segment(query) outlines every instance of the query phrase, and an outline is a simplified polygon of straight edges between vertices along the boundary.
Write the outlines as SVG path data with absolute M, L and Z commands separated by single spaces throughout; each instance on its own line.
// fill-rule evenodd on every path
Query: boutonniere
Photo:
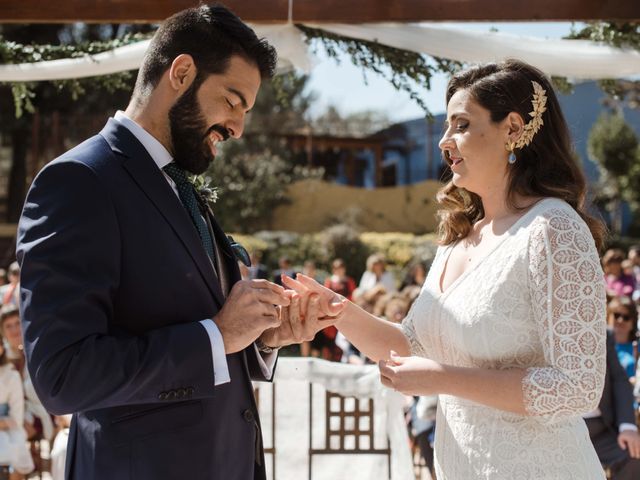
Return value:
M 215 203 L 218 199 L 219 191 L 218 187 L 212 186 L 210 182 L 202 175 L 190 175 L 189 178 L 194 187 L 196 192 L 205 203 L 210 204 Z
M 227 236 L 228 240 L 236 258 L 238 260 L 246 266 L 251 268 L 251 260 L 249 255 L 246 249 L 239 243 L 234 241 L 233 236 Z

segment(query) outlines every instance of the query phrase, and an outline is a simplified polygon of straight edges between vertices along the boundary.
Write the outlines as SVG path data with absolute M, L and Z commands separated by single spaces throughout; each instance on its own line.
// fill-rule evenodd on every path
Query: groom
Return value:
M 220 142 L 241 136 L 246 114 L 253 106 L 262 79 L 272 77 L 276 62 L 275 50 L 223 6 L 188 8 L 165 21 L 156 34 L 144 58 L 129 107 L 111 118 L 101 132 L 49 164 L 35 179 L 27 197 L 19 226 L 17 252 L 22 269 L 21 294 L 25 348 L 32 382 L 45 407 L 55 414 L 74 413 L 68 445 L 67 480 L 135 480 L 192 479 L 249 480 L 265 478 L 262 442 L 251 380 L 271 380 L 275 366 L 277 347 L 307 338 L 323 327 L 317 302 L 312 300 L 300 315 L 300 302 L 281 287 L 263 280 L 242 282 L 232 248 L 207 207 L 188 180 L 187 173 L 201 174 L 214 159 Z

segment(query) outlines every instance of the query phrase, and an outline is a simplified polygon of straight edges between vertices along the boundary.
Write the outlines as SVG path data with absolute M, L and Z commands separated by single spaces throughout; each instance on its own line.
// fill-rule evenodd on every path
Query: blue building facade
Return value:
M 435 115 L 432 123 L 424 118 L 412 120 L 393 125 L 376 135 L 384 135 L 387 139 L 384 144 L 383 166 L 385 173 L 385 185 L 407 185 L 430 179 L 440 179 L 443 167 L 441 154 L 438 143 L 444 129 L 445 114 Z M 575 86 L 573 94 L 559 95 L 559 100 L 570 130 L 576 151 L 583 163 L 585 174 L 590 182 L 596 181 L 599 176 L 598 166 L 588 158 L 587 144 L 590 131 L 600 114 L 605 111 L 603 100 L 606 96 L 595 82 L 586 82 Z M 626 108 L 623 113 L 626 120 L 640 137 L 640 111 Z

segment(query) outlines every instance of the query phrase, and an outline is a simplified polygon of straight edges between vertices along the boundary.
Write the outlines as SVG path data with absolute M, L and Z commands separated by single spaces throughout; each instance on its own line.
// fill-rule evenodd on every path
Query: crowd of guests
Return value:
M 64 458 L 70 417 L 56 417 L 48 413 L 39 400 L 32 384 L 26 365 L 19 308 L 19 280 L 20 270 L 18 264 L 14 262 L 5 270 L 0 269 L 0 450 L 0 478 L 6 477 L 12 480 L 22 480 L 34 471 L 42 471 L 41 441 L 46 440 L 52 447 L 50 453 L 51 463 L 50 467 L 53 480 L 64 479 Z
M 640 437 L 637 418 L 640 398 L 640 372 L 638 340 L 638 314 L 640 303 L 640 246 L 633 246 L 628 252 L 618 249 L 609 249 L 602 258 L 608 301 L 607 309 L 608 335 L 607 378 L 599 408 L 585 417 L 590 436 L 602 463 L 614 480 L 640 479 Z M 302 271 L 334 291 L 353 301 L 366 310 L 390 321 L 400 323 L 418 295 L 428 273 L 428 263 L 415 262 L 406 267 L 406 275 L 401 282 L 389 271 L 384 255 L 374 254 L 367 259 L 366 270 L 358 282 L 348 275 L 344 261 L 338 258 L 332 262 L 330 273 L 324 277 L 318 273 L 312 260 L 305 262 Z M 437 397 L 415 397 L 407 401 L 407 419 L 413 443 L 433 477 L 433 447 L 437 401 Z M 301 347 L 300 355 L 347 363 L 363 364 L 369 361 L 333 327 L 329 327 L 317 334 L 314 339 Z M 265 278 L 280 283 L 280 274 L 294 276 L 298 271 L 287 256 L 279 259 L 279 269 L 269 275 L 268 270 L 261 264 L 259 255 L 253 255 L 253 267 L 245 272 L 247 278 Z
M 633 479 L 640 478 L 640 435 L 638 431 L 638 403 L 640 399 L 640 383 L 636 379 L 640 376 L 638 342 L 638 305 L 640 305 L 640 244 L 629 248 L 627 252 L 621 249 L 610 249 L 605 252 L 602 261 L 607 291 L 607 321 L 609 329 L 609 336 L 606 383 L 599 409 L 586 419 L 590 434 L 602 463 L 611 469 L 613 479 Z
M 638 341 L 638 315 L 640 303 L 640 246 L 633 246 L 626 252 L 620 249 L 609 249 L 602 258 L 608 299 L 607 314 L 609 332 L 607 375 L 604 392 L 598 409 L 585 417 L 589 433 L 603 465 L 609 469 L 614 480 L 640 479 L 640 434 L 637 426 L 638 404 L 640 400 L 640 369 Z M 32 471 L 41 469 L 38 445 L 41 440 L 48 440 L 53 446 L 51 450 L 51 467 L 53 479 L 63 478 L 64 460 L 70 418 L 51 416 L 38 400 L 25 365 L 19 309 L 19 266 L 15 262 L 6 270 L 0 270 L 0 466 L 10 480 L 22 480 Z M 358 282 L 348 274 L 345 262 L 339 258 L 333 259 L 329 273 L 319 271 L 311 259 L 297 269 L 288 257 L 280 257 L 277 270 L 270 273 L 262 263 L 260 253 L 253 252 L 251 268 L 242 268 L 243 279 L 263 278 L 281 284 L 282 274 L 294 277 L 298 271 L 319 281 L 327 287 L 353 301 L 367 311 L 393 322 L 401 323 L 417 297 L 428 273 L 428 263 L 416 261 L 407 266 L 404 278 L 399 282 L 389 270 L 384 255 L 376 253 L 367 258 L 365 271 Z M 407 402 L 407 419 L 412 439 L 429 469 L 433 469 L 433 441 L 437 401 L 436 397 L 414 397 Z M 300 354 L 343 363 L 364 364 L 369 361 L 333 327 L 326 327 L 313 340 L 300 346 Z

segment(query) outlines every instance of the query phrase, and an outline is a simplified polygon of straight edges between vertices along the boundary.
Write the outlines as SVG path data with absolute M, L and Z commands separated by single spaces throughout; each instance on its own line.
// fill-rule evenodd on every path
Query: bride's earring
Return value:
M 510 152 L 508 158 L 508 163 L 512 165 L 516 163 L 517 158 L 514 151 L 514 144 L 513 142 L 506 144 L 506 150 Z

